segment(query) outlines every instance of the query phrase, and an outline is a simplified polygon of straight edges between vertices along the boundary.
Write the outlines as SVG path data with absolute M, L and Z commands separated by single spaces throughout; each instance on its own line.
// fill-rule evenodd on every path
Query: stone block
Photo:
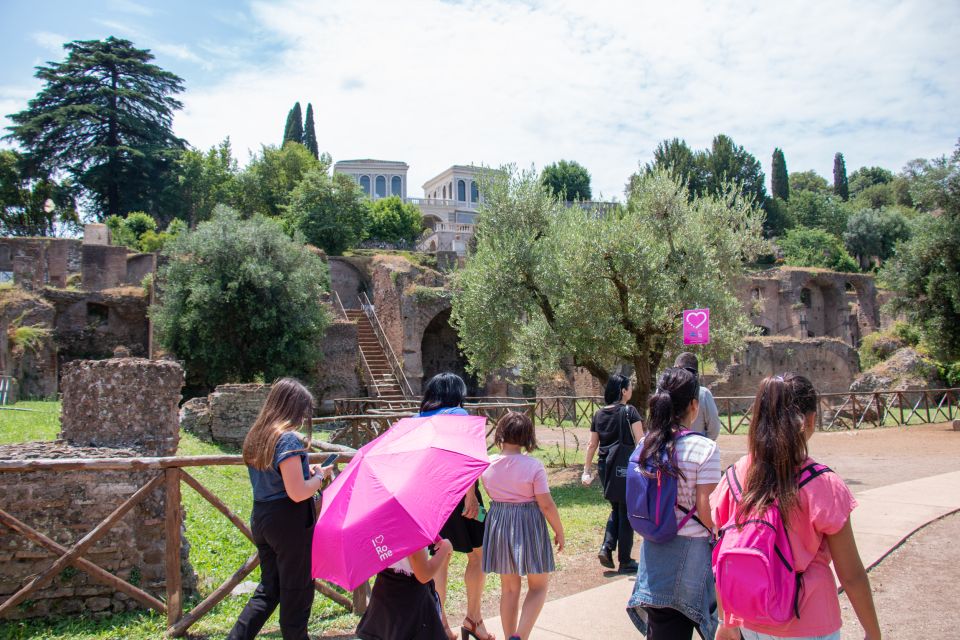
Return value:
M 83 245 L 110 245 L 110 237 L 109 230 L 106 224 L 96 223 L 93 223 L 84 225 Z
M 955 431 L 960 431 L 960 419 L 954 419 L 952 422 L 952 429 Z

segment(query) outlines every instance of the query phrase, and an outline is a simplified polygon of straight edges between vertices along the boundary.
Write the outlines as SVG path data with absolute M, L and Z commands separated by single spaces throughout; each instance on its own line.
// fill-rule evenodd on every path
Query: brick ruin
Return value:
M 42 458 L 95 458 L 175 455 L 179 440 L 177 410 L 183 378 L 182 368 L 175 362 L 122 358 L 97 361 L 77 361 L 65 366 L 62 379 L 63 405 L 61 439 L 55 442 L 39 442 L 0 446 L 0 458 L 15 460 Z M 54 479 L 46 472 L 0 473 L 0 504 L 7 512 L 68 548 L 108 516 L 127 497 L 155 476 L 156 472 L 110 471 L 63 471 Z M 121 578 L 160 598 L 165 595 L 164 491 L 160 487 L 117 523 L 84 557 Z M 94 580 L 84 572 L 70 566 L 46 586 L 33 594 L 10 615 L 15 618 L 83 613 L 99 617 L 140 607 L 139 603 Z M 54 562 L 53 554 L 0 526 L 0 602 Z M 186 592 L 195 590 L 196 579 L 188 560 L 189 545 L 184 541 L 180 553 Z
M 194 398 L 184 403 L 180 412 L 180 421 L 184 429 L 193 433 L 204 439 L 239 447 L 256 418 L 270 390 L 270 385 L 254 383 L 250 384 L 231 384 L 219 385 L 212 393 L 205 397 Z

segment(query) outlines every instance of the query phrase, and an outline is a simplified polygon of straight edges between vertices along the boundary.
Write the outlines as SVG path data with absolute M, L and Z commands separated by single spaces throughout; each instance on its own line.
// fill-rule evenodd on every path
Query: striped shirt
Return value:
M 717 484 L 721 478 L 720 453 L 716 442 L 702 435 L 689 435 L 679 440 L 675 449 L 677 463 L 683 474 L 683 478 L 677 478 L 678 504 L 688 509 L 696 509 L 696 485 Z M 708 537 L 712 535 L 702 526 L 691 517 L 677 534 L 689 537 Z M 686 515 L 677 508 L 676 515 L 678 523 Z

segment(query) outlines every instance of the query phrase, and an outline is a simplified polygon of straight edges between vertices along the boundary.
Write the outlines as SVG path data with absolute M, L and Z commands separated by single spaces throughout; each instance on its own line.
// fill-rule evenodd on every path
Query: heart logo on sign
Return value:
M 707 316 L 705 312 L 693 312 L 686 315 L 686 323 L 695 329 L 699 329 L 707 320 Z
M 383 535 L 379 535 L 373 539 L 374 545 L 378 545 L 382 544 L 384 540 L 384 536 Z

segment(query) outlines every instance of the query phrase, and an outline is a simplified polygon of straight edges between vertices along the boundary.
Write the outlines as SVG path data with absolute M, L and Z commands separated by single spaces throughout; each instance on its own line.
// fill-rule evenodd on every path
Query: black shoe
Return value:
M 628 561 L 630 562 L 620 564 L 618 571 L 619 574 L 636 574 L 638 570 L 638 563 L 633 560 Z
M 612 556 L 612 552 L 608 547 L 602 546 L 599 551 L 597 556 L 600 563 L 603 567 L 610 569 L 614 569 L 614 564 Z

